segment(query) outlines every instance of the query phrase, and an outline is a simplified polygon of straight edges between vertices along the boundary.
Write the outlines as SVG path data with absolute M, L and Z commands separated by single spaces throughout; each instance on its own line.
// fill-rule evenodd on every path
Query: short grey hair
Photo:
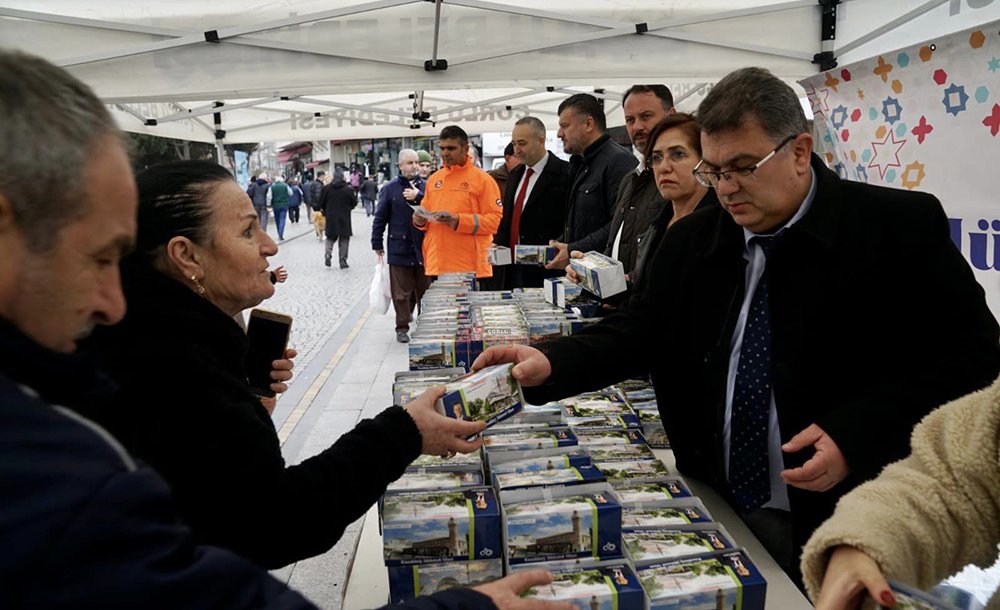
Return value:
M 526 116 L 516 120 L 515 126 L 522 125 L 526 125 L 533 129 L 534 132 L 539 136 L 544 138 L 546 135 L 546 128 L 543 122 L 539 119 L 533 116 Z
M 84 178 L 90 156 L 103 138 L 110 136 L 120 140 L 121 136 L 109 112 L 89 87 L 62 69 L 41 58 L 18 51 L 0 49 L 0 139 L 5 149 L 5 171 L 0 174 L 0 194 L 11 203 L 14 219 L 26 238 L 30 249 L 35 252 L 45 252 L 57 244 L 60 230 L 86 214 L 90 202 L 81 200 Z M 132 180 L 132 175 L 124 175 L 122 180 Z
M 710 134 L 740 129 L 748 119 L 755 119 L 766 134 L 776 142 L 790 136 L 808 132 L 808 126 L 798 97 L 790 86 L 765 69 L 757 67 L 750 67 L 737 70 L 727 75 L 715 85 L 700 104 L 697 114 L 703 133 Z
M 399 150 L 397 154 L 397 164 L 402 162 L 404 156 L 412 156 L 414 159 L 419 161 L 418 153 L 413 149 L 408 148 L 404 148 Z

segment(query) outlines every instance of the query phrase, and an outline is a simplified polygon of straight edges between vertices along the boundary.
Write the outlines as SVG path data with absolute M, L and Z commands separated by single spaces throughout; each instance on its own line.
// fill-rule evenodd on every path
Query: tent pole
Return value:
M 217 162 L 224 167 L 228 167 L 223 141 L 225 137 L 225 132 L 222 127 L 221 111 L 213 113 L 216 143 Z M 221 102 L 215 102 L 221 107 L 223 103 Z
M 438 60 L 437 59 L 438 55 L 439 37 L 441 21 L 441 10 L 442 0 L 435 0 L 435 21 L 434 36 L 431 63 L 431 67 L 436 69 Z

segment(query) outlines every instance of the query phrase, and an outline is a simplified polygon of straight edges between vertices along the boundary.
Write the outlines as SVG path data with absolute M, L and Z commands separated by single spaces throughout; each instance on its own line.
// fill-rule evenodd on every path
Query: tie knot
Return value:
M 526 169 L 526 178 L 530 178 L 533 174 L 534 172 L 533 168 L 530 167 Z
M 765 256 L 769 255 L 772 249 L 777 242 L 780 234 L 776 235 L 768 236 L 756 236 L 751 239 L 751 243 L 754 243 L 760 246 L 765 255 Z

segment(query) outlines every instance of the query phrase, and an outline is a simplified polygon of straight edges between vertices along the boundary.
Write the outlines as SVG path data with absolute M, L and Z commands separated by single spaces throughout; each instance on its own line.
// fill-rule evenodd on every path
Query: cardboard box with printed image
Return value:
M 508 363 L 484 368 L 454 380 L 445 385 L 445 393 L 435 402 L 435 408 L 440 414 L 458 419 L 486 422 L 488 426 L 507 418 L 520 411 L 524 401 L 519 382 L 511 375 L 512 365 Z
M 556 257 L 557 253 L 557 248 L 545 245 L 538 245 L 516 244 L 514 251 L 514 263 L 521 265 L 530 265 L 543 266 L 553 261 Z
M 578 445 L 577 438 L 569 428 L 560 427 L 541 430 L 518 431 L 512 432 L 508 431 L 496 432 L 488 429 L 483 435 L 484 447 L 488 453 L 494 450 L 524 450 L 571 446 Z
M 619 445 L 645 445 L 646 442 L 642 434 L 636 429 L 616 430 L 581 430 L 576 435 L 578 444 L 589 447 L 594 446 Z
M 580 485 L 605 481 L 605 476 L 598 468 L 592 465 L 581 465 L 564 468 L 523 472 L 515 472 L 500 474 L 493 473 L 493 480 L 495 488 L 501 492 L 508 490 L 540 487 Z
M 477 487 L 457 491 L 408 493 L 388 495 L 384 499 L 382 507 L 383 554 L 386 565 L 402 565 L 416 563 L 436 562 L 446 558 L 474 560 L 479 559 L 495 559 L 501 557 L 501 545 L 499 507 L 493 490 L 487 487 Z
M 453 466 L 451 470 L 433 470 L 427 469 L 405 472 L 402 476 L 387 487 L 386 495 L 403 492 L 441 490 L 452 490 L 471 487 L 479 487 L 485 485 L 482 471 L 471 466 Z
M 502 266 L 511 265 L 513 261 L 510 247 L 491 245 L 488 250 L 487 255 L 487 259 L 490 264 L 494 266 Z
M 649 610 L 696 610 L 720 608 L 742 610 L 764 610 L 767 584 L 757 568 L 743 551 L 737 550 L 732 552 L 715 555 L 710 554 L 696 557 L 636 566 L 636 571 L 647 597 Z
M 692 497 L 683 502 L 673 501 L 661 501 L 645 503 L 636 503 L 622 508 L 622 527 L 624 531 L 661 528 L 684 529 L 692 525 L 700 525 L 712 522 L 712 516 L 697 497 Z
M 623 545 L 627 555 L 635 564 L 668 561 L 702 555 L 732 551 L 736 546 L 728 532 L 718 523 L 707 524 L 706 529 L 652 529 L 623 532 Z
M 603 461 L 598 466 L 613 486 L 635 483 L 647 483 L 664 482 L 669 478 L 670 473 L 666 465 L 658 459 L 647 460 Z
M 577 275 L 583 288 L 602 299 L 624 292 L 627 288 L 623 266 L 620 261 L 595 251 L 590 251 L 583 254 L 582 258 L 570 258 L 570 266 Z
M 590 567 L 569 567 L 563 568 L 546 565 L 553 573 L 553 583 L 529 588 L 521 597 L 533 599 L 570 602 L 580 610 L 645 610 L 645 595 L 637 576 L 634 571 L 627 563 L 619 561 L 604 561 Z
M 454 560 L 429 563 L 388 567 L 390 602 L 396 604 L 410 600 L 421 595 L 428 595 L 458 587 L 472 587 L 499 579 L 503 576 L 503 558 L 486 560 Z
M 690 491 L 684 482 L 677 478 L 669 478 L 663 481 L 648 483 L 631 482 L 614 486 L 615 490 L 623 506 L 629 506 L 641 504 L 652 505 L 656 503 L 668 501 L 676 501 L 683 504 L 693 497 Z M 668 504 L 658 504 L 664 506 Z
M 487 455 L 487 465 L 491 476 L 499 474 L 535 472 L 592 465 L 590 453 L 579 447 L 565 447 L 534 450 L 492 451 Z
M 512 565 L 581 557 L 606 558 L 621 556 L 621 507 L 611 487 L 603 482 L 596 484 L 525 489 L 500 492 L 502 523 L 507 561 Z

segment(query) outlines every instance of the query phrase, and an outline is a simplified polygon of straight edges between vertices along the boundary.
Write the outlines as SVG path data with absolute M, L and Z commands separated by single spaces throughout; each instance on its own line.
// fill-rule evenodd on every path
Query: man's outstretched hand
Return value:
M 552 372 L 551 364 L 543 352 L 535 348 L 522 345 L 511 345 L 513 346 L 493 347 L 483 352 L 472 364 L 472 370 L 479 370 L 488 366 L 509 363 L 515 364 L 512 370 L 513 377 L 525 387 L 529 387 L 541 385 L 548 379 Z

